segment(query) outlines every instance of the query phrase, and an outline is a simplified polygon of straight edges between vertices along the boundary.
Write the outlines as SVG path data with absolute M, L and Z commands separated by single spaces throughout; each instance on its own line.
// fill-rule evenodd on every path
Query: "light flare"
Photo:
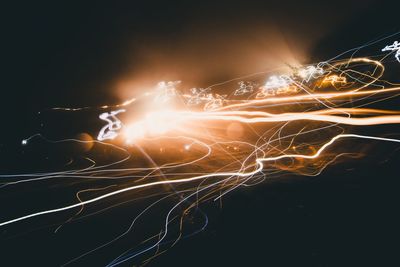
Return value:
M 175 224 L 178 235 L 175 242 L 183 236 L 183 222 L 191 210 L 197 210 L 201 202 L 221 200 L 222 196 L 241 186 L 253 186 L 267 179 L 278 178 L 285 173 L 318 176 L 326 167 L 347 156 L 361 157 L 366 155 L 352 147 L 334 146 L 340 140 L 354 141 L 354 139 L 400 143 L 400 139 L 388 135 L 395 136 L 397 132 L 376 136 L 356 133 L 368 127 L 400 124 L 400 110 L 381 109 L 374 104 L 390 100 L 396 100 L 400 93 L 400 85 L 393 81 L 384 80 L 385 58 L 353 57 L 354 53 L 347 58 L 331 60 L 293 69 L 292 73 L 267 75 L 263 72 L 224 82 L 204 88 L 179 89 L 182 85 L 181 81 L 163 81 L 157 84 L 154 90 L 120 104 L 100 106 L 100 110 L 109 109 L 98 117 L 107 123 L 99 131 L 97 140 L 86 140 L 69 139 L 54 141 L 43 139 L 52 144 L 75 142 L 93 144 L 87 153 L 94 153 L 95 147 L 102 148 L 102 155 L 111 151 L 120 156 L 116 159 L 110 156 L 110 163 L 97 163 L 95 154 L 85 157 L 89 166 L 63 171 L 1 175 L 0 188 L 41 181 L 56 182 L 60 179 L 73 179 L 93 182 L 95 188 L 83 189 L 76 193 L 77 201 L 60 207 L 44 209 L 14 218 L 2 218 L 0 222 L 1 227 L 36 217 L 75 209 L 80 210 L 58 228 L 79 219 L 88 204 L 106 204 L 105 199 L 114 199 L 123 194 L 134 201 L 152 195 L 158 199 L 145 208 L 133 221 L 128 229 L 114 239 L 78 257 L 71 262 L 110 244 L 131 232 L 138 218 L 161 201 L 167 199 L 176 201 L 165 217 L 165 223 L 161 232 L 143 243 L 155 241 L 139 252 L 122 254 L 127 258 L 118 257 L 111 265 L 115 264 L 162 246 Z M 396 52 L 395 56 L 399 63 L 400 47 L 397 41 L 381 50 Z M 20 142 L 26 147 L 41 135 L 34 135 Z M 60 110 L 76 112 L 89 107 L 79 108 L 54 108 Z M 100 180 L 109 186 L 98 186 L 94 183 Z M 90 197 L 81 196 L 90 191 Z M 204 219 L 206 225 L 209 219 Z

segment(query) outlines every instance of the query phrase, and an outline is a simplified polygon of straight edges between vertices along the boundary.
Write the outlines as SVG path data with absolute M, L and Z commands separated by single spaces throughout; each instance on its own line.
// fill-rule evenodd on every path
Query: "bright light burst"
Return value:
M 173 244 L 185 235 L 183 223 L 190 211 L 198 211 L 200 203 L 210 200 L 220 200 L 222 196 L 241 186 L 255 185 L 267 179 L 278 178 L 285 173 L 294 173 L 304 175 L 317 175 L 329 165 L 351 153 L 360 156 L 364 155 L 350 146 L 339 146 L 335 144 L 348 144 L 356 139 L 392 142 L 400 143 L 395 134 L 386 132 L 384 136 L 373 136 L 362 134 L 363 127 L 400 123 L 400 111 L 377 108 L 373 105 L 400 96 L 400 86 L 394 81 L 385 79 L 385 65 L 395 68 L 400 66 L 389 61 L 389 54 L 371 57 L 353 57 L 357 49 L 348 51 L 353 56 L 345 59 L 334 59 L 316 64 L 293 69 L 292 73 L 259 73 L 221 83 L 205 88 L 180 89 L 182 81 L 160 82 L 153 92 L 140 95 L 119 105 L 100 107 L 109 110 L 100 114 L 100 119 L 108 123 L 98 132 L 98 141 L 85 141 L 73 139 L 48 142 L 89 142 L 101 147 L 107 147 L 122 156 L 117 160 L 98 164 L 95 159 L 90 167 L 65 171 L 12 175 L 2 174 L 3 186 L 66 178 L 87 180 L 91 179 L 110 180 L 109 186 L 95 186 L 77 193 L 77 202 L 12 218 L 1 218 L 1 227 L 46 214 L 60 213 L 67 210 L 80 210 L 65 223 L 74 222 L 88 205 L 126 194 L 126 198 L 137 199 L 148 196 L 157 197 L 153 203 L 145 207 L 124 233 L 98 247 L 86 252 L 69 262 L 75 261 L 112 243 L 131 232 L 137 219 L 159 202 L 172 198 L 176 201 L 164 216 L 164 226 L 160 233 L 144 241 L 145 248 L 125 252 L 107 265 L 113 266 L 153 250 L 158 250 L 160 245 Z M 395 56 L 399 63 L 400 47 L 397 41 L 381 50 L 396 52 Z M 138 103 L 146 103 L 138 115 L 132 111 Z M 22 145 L 30 145 L 31 140 L 41 135 L 35 135 L 22 141 Z M 79 196 L 85 191 L 93 191 L 90 198 Z M 78 113 L 82 109 L 67 109 Z M 204 214 L 203 220 L 207 225 L 207 218 Z M 167 189 L 161 185 L 172 186 Z

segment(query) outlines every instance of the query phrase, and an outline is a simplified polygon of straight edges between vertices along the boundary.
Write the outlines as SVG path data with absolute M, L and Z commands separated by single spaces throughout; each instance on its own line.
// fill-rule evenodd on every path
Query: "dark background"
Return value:
M 0 146 L 2 155 L 1 170 L 17 169 L 20 140 L 41 130 L 39 112 L 57 106 L 75 107 L 116 103 L 161 80 L 181 79 L 186 84 L 203 86 L 245 74 L 289 64 L 317 62 L 374 39 L 388 35 L 400 30 L 398 15 L 400 11 L 398 1 L 157 1 L 61 2 L 22 2 L 2 7 L 1 53 L 2 57 L 1 107 L 2 118 Z M 271 181 L 252 189 L 238 190 L 225 199 L 224 208 L 210 215 L 210 224 L 206 231 L 181 242 L 152 262 L 150 266 L 393 266 L 399 265 L 399 196 L 398 166 L 399 155 L 394 145 L 383 145 L 362 162 L 356 160 L 330 168 L 317 178 L 288 177 L 280 181 Z M 75 243 L 55 243 L 55 238 L 44 230 L 24 237 L 2 240 L 0 253 L 5 266 L 29 264 L 35 266 L 57 266 L 64 262 L 59 260 L 64 251 L 71 250 Z M 89 262 L 77 262 L 83 266 L 102 266 L 110 260 L 100 257 Z M 396 132 L 396 128 L 386 127 L 385 131 Z M 60 130 L 58 134 L 68 136 L 68 132 Z M 109 255 L 118 255 L 119 251 L 111 251 Z M 60 116 L 52 112 L 55 121 Z M 79 242 L 79 231 L 74 241 Z

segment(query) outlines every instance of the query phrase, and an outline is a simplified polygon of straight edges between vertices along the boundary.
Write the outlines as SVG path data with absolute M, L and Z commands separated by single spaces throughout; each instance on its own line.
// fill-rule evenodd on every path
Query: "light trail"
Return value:
M 395 56 L 395 57 L 399 63 L 400 61 L 400 42 L 396 41 L 391 45 L 388 45 L 381 50 L 384 51 L 396 51 Z
M 279 160 L 285 158 L 295 158 L 312 159 L 316 158 L 321 155 L 324 150 L 331 145 L 337 140 L 341 138 L 347 138 L 351 137 L 355 138 L 368 139 L 383 141 L 396 142 L 400 143 L 399 139 L 386 138 L 371 136 L 367 136 L 352 134 L 341 134 L 336 136 L 326 143 L 315 153 L 311 155 L 303 155 L 291 154 L 268 158 L 260 158 L 256 160 L 257 165 L 258 167 L 253 171 L 245 173 L 240 173 L 226 172 L 203 175 L 182 179 L 171 180 L 148 183 L 130 187 L 114 191 L 110 193 L 102 195 L 98 197 L 71 205 L 59 208 L 47 210 L 31 214 L 7 221 L 0 223 L 0 227 L 6 225 L 31 218 L 39 216 L 68 210 L 79 207 L 99 201 L 112 196 L 137 189 L 154 186 L 166 184 L 187 183 L 211 177 L 227 177 L 231 176 L 242 177 L 248 177 L 256 174 L 260 172 L 264 168 L 263 163 L 264 162 Z
M 75 143 L 93 145 L 101 151 L 85 156 L 85 167 L 71 167 L 67 170 L 16 174 L 0 174 L 1 182 L 0 190 L 18 189 L 19 184 L 40 182 L 57 183 L 62 179 L 91 182 L 90 187 L 75 192 L 76 203 L 47 209 L 10 219 L 1 219 L 0 228 L 33 218 L 62 212 L 79 208 L 79 212 L 58 227 L 56 231 L 62 231 L 61 227 L 87 216 L 82 214 L 87 206 L 95 203 L 106 205 L 106 201 L 122 195 L 132 200 L 140 200 L 151 196 L 157 198 L 152 204 L 145 206 L 123 234 L 67 262 L 72 262 L 109 245 L 129 233 L 140 216 L 165 200 L 176 197 L 174 204 L 166 213 L 164 229 L 152 238 L 143 241 L 148 246 L 139 251 L 123 253 L 108 265 L 113 266 L 154 249 L 159 249 L 162 244 L 174 243 L 184 235 L 184 217 L 203 202 L 217 200 L 241 186 L 252 186 L 272 177 L 280 177 L 284 172 L 316 176 L 340 157 L 349 153 L 356 153 L 360 157 L 365 155 L 351 148 L 332 146 L 342 139 L 357 139 L 399 143 L 398 130 L 383 133 L 378 136 L 358 133 L 364 129 L 395 127 L 400 123 L 400 110 L 384 109 L 377 104 L 388 100 L 396 101 L 400 95 L 400 86 L 397 81 L 386 80 L 385 73 L 393 67 L 386 59 L 388 54 L 381 58 L 353 57 L 365 45 L 348 51 L 350 58 L 331 60 L 294 68 L 291 73 L 274 73 L 268 76 L 263 72 L 236 78 L 204 88 L 181 89 L 182 81 L 163 81 L 158 83 L 154 90 L 116 105 L 104 105 L 95 109 L 102 111 L 98 118 L 107 123 L 98 131 L 97 140 L 86 141 L 73 138 L 56 141 L 51 141 L 38 134 L 21 141 L 22 146 L 28 146 L 40 137 L 51 145 Z M 395 57 L 399 62 L 400 44 L 396 41 L 391 45 L 386 46 L 382 51 L 396 52 Z M 53 110 L 78 112 L 92 108 L 54 108 Z M 178 237 L 167 242 L 175 225 Z M 159 239 L 152 244 L 147 244 L 155 237 Z M 103 158 L 97 161 L 98 152 Z M 182 207 L 182 213 L 178 212 L 177 207 Z M 114 154 L 107 159 L 107 153 Z
M 111 113 L 106 112 L 99 115 L 100 119 L 105 121 L 109 123 L 101 129 L 98 135 L 97 140 L 102 141 L 116 138 L 118 136 L 117 131 L 121 129 L 122 128 L 122 124 L 120 120 L 115 116 L 119 114 L 120 113 L 125 112 L 124 108 L 119 110 L 109 112 Z

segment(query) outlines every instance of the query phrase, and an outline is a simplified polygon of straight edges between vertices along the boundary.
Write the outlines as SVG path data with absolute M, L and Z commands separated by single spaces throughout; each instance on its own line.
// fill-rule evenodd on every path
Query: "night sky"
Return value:
M 161 80 L 181 80 L 188 86 L 205 86 L 242 75 L 288 64 L 305 64 L 328 59 L 346 50 L 399 31 L 400 27 L 399 15 L 400 5 L 395 1 L 287 1 L 149 1 L 83 1 L 21 2 L 2 6 L 2 82 L 0 144 L 0 173 L 26 172 L 46 167 L 40 162 L 21 163 L 23 150 L 19 144 L 23 138 L 42 131 L 55 138 L 66 138 L 77 130 L 86 127 L 95 132 L 101 124 L 84 120 L 98 113 L 65 118 L 63 114 L 47 111 L 54 107 L 98 106 L 119 103 Z M 211 221 L 206 230 L 180 242 L 163 254 L 150 262 L 149 266 L 399 266 L 400 230 L 399 206 L 400 202 L 398 165 L 400 157 L 399 147 L 390 143 L 373 148 L 365 159 L 352 159 L 329 168 L 317 177 L 286 176 L 281 179 L 268 181 L 255 187 L 239 189 L 226 196 L 222 208 L 214 203 L 204 207 Z M 79 243 L 90 248 L 90 240 L 79 240 L 81 228 L 72 226 L 60 240 L 53 234 L 54 228 L 42 228 L 11 237 L 6 231 L 0 241 L 0 266 L 58 266 L 80 251 L 73 248 Z M 78 261 L 70 266 L 104 266 L 119 252 L 118 247 L 111 247 L 109 251 Z M 91 226 L 96 240 L 96 227 L 117 224 L 125 212 L 123 208 L 112 218 L 98 217 L 99 223 Z M 30 185 L 24 185 L 15 206 L 23 210 L 23 201 L 30 201 L 28 196 L 22 197 Z M 10 194 L 0 193 L 1 207 L 11 211 L 14 207 L 7 204 Z M 61 195 L 61 188 L 55 189 L 54 204 Z M 397 108 L 397 102 L 390 102 L 388 108 Z M 395 131 L 399 128 L 385 127 L 385 131 Z M 52 123 L 65 120 L 54 129 Z M 126 266 L 132 266 L 136 262 L 129 262 Z

